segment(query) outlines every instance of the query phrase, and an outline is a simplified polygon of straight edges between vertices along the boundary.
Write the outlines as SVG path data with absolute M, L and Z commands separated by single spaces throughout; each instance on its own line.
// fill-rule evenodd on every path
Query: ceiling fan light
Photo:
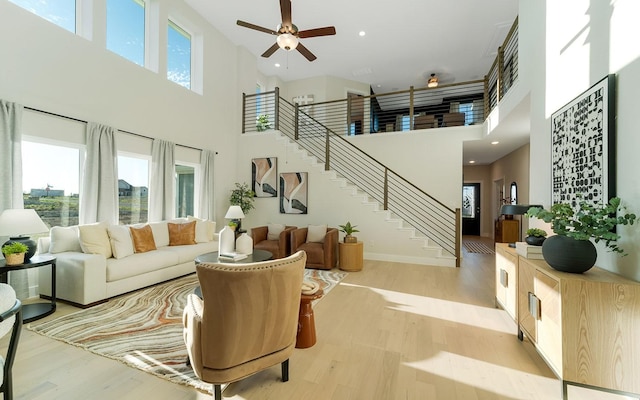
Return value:
M 288 51 L 293 50 L 297 47 L 298 43 L 298 38 L 295 36 L 289 33 L 285 33 L 278 35 L 278 36 L 276 40 L 279 47 L 283 49 Z
M 436 74 L 431 74 L 430 78 L 429 78 L 427 83 L 427 87 L 432 88 L 437 87 L 438 85 L 438 78 L 434 75 Z

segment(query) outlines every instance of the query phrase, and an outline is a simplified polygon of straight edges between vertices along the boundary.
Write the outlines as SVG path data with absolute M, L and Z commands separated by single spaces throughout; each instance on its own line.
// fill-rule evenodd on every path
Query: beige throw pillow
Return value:
M 169 241 L 169 246 L 185 245 L 189 245 L 196 244 L 195 236 L 196 234 L 196 220 L 191 222 L 183 223 L 168 223 Z
M 110 240 L 113 255 L 116 259 L 120 259 L 134 254 L 134 250 L 133 243 L 129 227 L 121 225 L 110 225 L 108 228 L 108 232 Z
M 129 227 L 131 235 L 133 242 L 135 253 L 142 253 L 158 249 L 157 248 L 155 243 L 152 229 L 149 225 L 145 225 L 140 228 L 132 227 L 134 226 Z
M 112 257 L 112 251 L 107 229 L 107 222 L 94 223 L 96 224 L 81 225 L 78 227 L 79 231 L 80 244 L 83 252 L 91 254 L 101 254 L 108 258 Z
M 324 243 L 325 237 L 327 230 L 327 225 L 308 225 L 307 239 L 306 241 L 307 243 L 311 242 Z
M 53 254 L 64 252 L 82 252 L 82 250 L 79 238 L 79 231 L 77 226 L 63 227 L 55 226 L 50 229 L 50 247 L 49 252 Z
M 196 221 L 196 228 L 195 239 L 197 243 L 204 243 L 208 242 L 213 241 L 215 236 L 216 222 L 207 220 L 200 219 L 192 216 L 188 216 L 187 219 L 190 221 Z
M 268 224 L 268 232 L 267 239 L 270 240 L 279 240 L 279 237 L 285 228 L 285 225 L 281 224 Z

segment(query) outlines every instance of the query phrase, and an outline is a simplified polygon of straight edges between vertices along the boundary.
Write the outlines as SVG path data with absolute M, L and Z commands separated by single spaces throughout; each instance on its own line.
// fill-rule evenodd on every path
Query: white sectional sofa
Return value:
M 142 252 L 136 242 L 138 230 L 130 231 L 129 226 L 109 226 L 105 223 L 67 227 L 55 227 L 51 229 L 49 237 L 40 238 L 37 251 L 41 254 L 49 254 L 56 257 L 56 297 L 81 307 L 87 307 L 103 302 L 112 297 L 148 286 L 195 272 L 194 258 L 198 255 L 218 250 L 218 242 L 215 230 L 215 222 L 192 219 L 179 219 L 131 226 L 144 230 L 151 231 L 156 249 Z M 39 290 L 41 295 L 51 296 L 50 267 L 42 267 L 39 272 Z M 195 244 L 176 244 L 175 228 L 180 229 L 185 226 L 188 241 Z M 192 226 L 195 225 L 195 235 L 191 235 Z M 179 239 L 184 242 L 184 231 Z

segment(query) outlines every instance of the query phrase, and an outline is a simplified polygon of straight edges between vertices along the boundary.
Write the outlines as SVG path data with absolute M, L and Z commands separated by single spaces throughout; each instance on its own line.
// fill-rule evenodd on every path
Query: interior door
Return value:
M 480 236 L 480 183 L 466 183 L 463 185 L 462 202 L 462 235 L 471 235 Z

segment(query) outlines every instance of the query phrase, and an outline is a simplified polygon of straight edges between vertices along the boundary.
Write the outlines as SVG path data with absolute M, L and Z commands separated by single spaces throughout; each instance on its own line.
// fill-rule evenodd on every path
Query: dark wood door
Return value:
M 471 235 L 480 236 L 480 183 L 466 183 L 463 185 L 462 202 L 462 235 Z

